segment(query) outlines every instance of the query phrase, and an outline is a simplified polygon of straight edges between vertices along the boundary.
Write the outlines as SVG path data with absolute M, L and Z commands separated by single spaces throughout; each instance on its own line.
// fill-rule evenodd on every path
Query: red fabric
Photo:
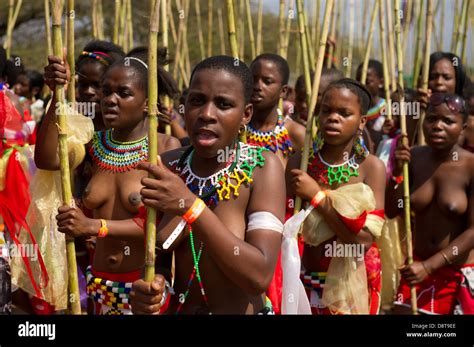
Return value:
M 339 217 L 348 229 L 355 234 L 357 234 L 361 231 L 364 226 L 366 222 L 366 219 L 368 214 L 375 215 L 383 219 L 384 217 L 384 210 L 376 210 L 369 212 L 365 211 L 356 218 L 349 218 L 337 213 Z
M 4 191 L 0 191 L 0 214 L 3 218 L 6 226 L 11 237 L 17 246 L 21 245 L 18 237 L 21 227 L 27 232 L 38 255 L 38 259 L 41 269 L 42 283 L 45 287 L 48 282 L 48 274 L 41 255 L 37 247 L 37 243 L 34 236 L 26 222 L 26 215 L 30 204 L 29 185 L 20 163 L 17 159 L 17 152 L 14 148 L 7 163 L 5 185 Z M 25 264 L 26 270 L 31 280 L 37 297 L 42 298 L 39 285 L 35 280 L 33 276 L 29 260 L 26 254 L 21 252 Z
M 94 276 L 100 278 L 116 282 L 133 282 L 141 278 L 142 278 L 141 270 L 131 271 L 133 272 L 121 273 L 115 273 L 103 272 L 97 271 L 92 268 L 91 271 Z
M 51 315 L 55 313 L 55 311 L 54 306 L 43 300 L 33 296 L 34 297 L 30 298 L 30 303 L 33 309 L 35 314 L 40 315 Z
M 418 309 L 426 311 L 430 313 L 439 314 L 452 314 L 455 306 L 462 279 L 461 272 L 452 267 L 444 266 L 427 277 L 422 283 L 415 285 L 417 296 Z M 396 298 L 396 303 L 401 304 L 410 305 L 411 294 L 410 293 L 410 286 L 402 276 Z M 414 260 L 422 260 L 418 257 L 414 256 Z

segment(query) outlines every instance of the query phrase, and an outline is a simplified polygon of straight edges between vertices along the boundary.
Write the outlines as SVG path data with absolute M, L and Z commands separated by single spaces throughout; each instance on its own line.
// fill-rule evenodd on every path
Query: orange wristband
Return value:
M 312 199 L 310 203 L 316 209 L 319 205 L 323 199 L 325 199 L 327 195 L 326 194 L 324 191 L 319 191 Z
M 189 209 L 182 217 L 188 224 L 191 224 L 196 221 L 206 207 L 205 203 L 199 198 L 196 198 L 196 199 L 193 204 Z
M 106 237 L 108 233 L 109 229 L 108 231 L 106 220 L 102 219 L 100 219 L 101 223 L 101 226 L 98 233 L 97 237 L 102 238 Z

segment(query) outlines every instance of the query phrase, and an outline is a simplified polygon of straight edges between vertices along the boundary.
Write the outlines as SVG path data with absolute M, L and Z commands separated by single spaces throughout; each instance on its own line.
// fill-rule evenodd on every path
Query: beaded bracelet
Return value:
M 196 198 L 196 199 L 193 204 L 188 210 L 182 217 L 188 224 L 191 224 L 196 221 L 201 214 L 204 210 L 206 206 L 206 205 L 200 198 Z
M 400 184 L 404 181 L 404 176 L 402 175 L 398 176 L 391 176 L 392 181 L 396 182 L 395 183 L 394 189 L 397 189 Z
M 452 265 L 452 263 L 448 258 L 446 254 L 442 251 L 440 251 L 441 254 L 445 260 L 448 265 Z
M 106 220 L 102 219 L 100 219 L 101 223 L 101 226 L 98 233 L 97 237 L 102 238 L 106 237 L 109 231 L 107 225 Z
M 325 199 L 327 195 L 326 194 L 324 191 L 319 191 L 312 199 L 310 203 L 316 209 L 319 205 L 323 199 Z

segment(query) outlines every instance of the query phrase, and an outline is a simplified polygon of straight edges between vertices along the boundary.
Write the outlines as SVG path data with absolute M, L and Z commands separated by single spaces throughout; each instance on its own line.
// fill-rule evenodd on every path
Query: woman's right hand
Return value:
M 403 170 L 403 164 L 404 162 L 408 162 L 408 164 L 411 160 L 411 154 L 409 145 L 404 143 L 403 138 L 407 136 L 400 136 L 398 139 L 397 143 L 397 147 L 395 151 L 396 166 L 395 167 L 393 171 L 393 176 L 400 176 Z
M 431 88 L 426 90 L 421 88 L 418 88 L 416 97 L 418 102 L 419 102 L 422 109 L 426 110 L 430 98 L 432 94 Z
M 45 82 L 52 91 L 54 91 L 57 84 L 66 85 L 70 79 L 70 71 L 65 58 L 62 59 L 56 56 L 50 55 L 48 58 L 48 65 L 44 69 L 44 78 Z
M 160 310 L 164 302 L 163 298 L 165 294 L 165 278 L 161 275 L 157 274 L 151 283 L 146 282 L 142 279 L 133 282 L 132 289 L 130 294 L 132 310 L 133 314 L 151 314 L 156 315 L 160 313 Z

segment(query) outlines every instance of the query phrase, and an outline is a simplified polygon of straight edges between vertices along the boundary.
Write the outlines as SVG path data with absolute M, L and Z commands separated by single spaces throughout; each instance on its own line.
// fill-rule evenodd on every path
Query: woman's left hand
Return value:
M 291 184 L 296 195 L 300 197 L 304 200 L 309 201 L 320 191 L 322 190 L 317 182 L 307 173 L 301 170 L 297 169 L 291 170 L 292 178 Z
M 411 265 L 407 265 L 403 266 L 400 270 L 402 277 L 407 281 L 409 285 L 414 285 L 423 282 L 429 275 L 427 268 L 426 270 L 426 265 L 423 265 L 423 262 L 418 261 L 414 261 Z
M 143 202 L 147 207 L 151 207 L 163 212 L 178 215 L 183 215 L 192 205 L 196 197 L 187 187 L 180 177 L 168 169 L 161 161 L 160 155 L 158 158 L 158 164 L 154 165 L 147 163 L 140 163 L 136 169 L 147 171 L 156 178 L 143 178 L 141 182 L 144 187 L 140 192 Z

